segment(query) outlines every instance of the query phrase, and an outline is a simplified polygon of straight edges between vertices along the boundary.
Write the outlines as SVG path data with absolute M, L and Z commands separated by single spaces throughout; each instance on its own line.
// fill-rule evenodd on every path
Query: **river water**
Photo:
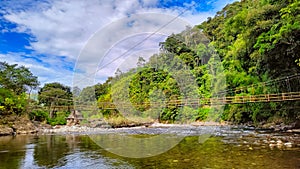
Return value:
M 203 127 L 184 127 L 175 129 L 157 128 L 111 129 L 98 133 L 95 133 L 87 135 L 75 133 L 71 134 L 39 135 L 24 135 L 0 137 L 0 168 L 5 168 L 9 169 L 16 168 L 99 168 L 163 168 L 198 168 L 202 169 L 217 168 L 253 168 L 257 169 L 262 168 L 278 169 L 287 168 L 287 169 L 300 168 L 300 158 L 299 135 L 295 134 L 259 132 L 252 130 L 226 128 L 210 130 L 206 128 L 207 132 L 203 134 Z M 291 140 L 294 141 L 292 146 L 283 144 Z M 275 142 L 274 146 L 269 144 Z

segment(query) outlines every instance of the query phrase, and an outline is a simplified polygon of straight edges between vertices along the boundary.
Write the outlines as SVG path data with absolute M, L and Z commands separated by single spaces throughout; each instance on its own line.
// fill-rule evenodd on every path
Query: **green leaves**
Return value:
M 243 1 L 234 3 L 227 6 L 214 17 L 203 23 L 199 26 L 212 42 L 211 42 L 222 59 L 222 63 L 225 69 L 226 80 L 228 89 L 234 90 L 227 95 L 233 95 L 261 94 L 267 91 L 279 91 L 284 86 L 268 88 L 257 87 L 247 91 L 246 90 L 240 91 L 238 89 L 238 94 L 233 91 L 237 88 L 240 88 L 261 82 L 268 81 L 272 79 L 300 72 L 299 64 L 300 56 L 300 0 L 279 1 L 265 0 L 259 1 Z M 226 115 L 223 117 L 240 122 L 244 120 L 251 120 L 256 121 L 265 120 L 272 116 L 276 112 L 267 104 L 259 104 L 251 109 L 247 109 L 247 105 L 227 105 L 225 109 Z M 204 82 L 209 80 L 209 77 L 205 71 L 195 68 L 201 77 L 197 77 L 200 85 L 199 90 L 203 93 L 209 89 L 205 87 Z M 283 109 L 285 104 L 277 104 L 277 110 L 284 111 Z M 291 109 L 289 114 L 294 114 Z
M 0 87 L 8 89 L 12 91 L 17 94 L 20 94 L 27 91 L 37 87 L 39 83 L 36 76 L 32 76 L 34 75 L 28 69 L 23 66 L 18 66 L 17 64 L 9 65 L 8 63 L 4 62 L 0 62 Z
M 15 114 L 19 115 L 25 113 L 26 111 L 27 99 L 25 94 L 17 95 L 7 89 L 0 88 L 0 107 L 1 107 L 0 111 L 0 115 L 6 115 Z
M 0 105 L 1 109 L 0 110 L 0 114 L 4 114 L 8 115 L 13 114 L 18 114 L 18 115 L 22 114 L 26 112 L 27 98 L 26 94 L 25 93 L 26 91 L 30 91 L 35 88 L 39 85 L 39 83 L 36 76 L 32 76 L 34 75 L 28 69 L 23 66 L 19 66 L 16 64 L 11 65 L 5 62 L 0 62 Z
M 50 111 L 49 116 L 50 118 L 54 118 L 56 115 L 55 113 L 57 106 L 68 106 L 73 105 L 72 95 L 70 87 L 64 85 L 56 82 L 52 83 L 49 83 L 44 85 L 44 87 L 42 87 L 38 93 L 38 97 L 39 103 L 44 105 L 48 107 Z
M 293 3 L 292 3 L 285 7 L 280 10 L 280 18 L 279 22 L 278 22 L 272 26 L 270 30 L 267 32 L 262 33 L 258 38 L 257 42 L 254 47 L 259 49 L 260 52 L 263 53 L 267 52 L 275 48 L 275 46 L 281 43 L 290 45 L 295 46 L 294 48 L 300 44 L 299 39 L 298 40 L 296 36 L 295 38 L 295 32 L 299 37 L 300 27 L 300 1 L 296 0 L 294 0 Z
M 46 106 L 51 106 L 51 104 L 56 106 L 63 105 L 71 105 L 72 103 L 72 95 L 70 87 L 64 85 L 56 82 L 52 83 L 50 83 L 43 85 L 45 86 L 41 88 L 38 94 L 38 97 L 39 103 L 43 104 Z

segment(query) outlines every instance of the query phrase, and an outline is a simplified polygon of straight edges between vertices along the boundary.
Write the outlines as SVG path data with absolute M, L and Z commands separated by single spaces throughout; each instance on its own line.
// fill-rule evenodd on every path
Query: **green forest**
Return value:
M 77 87 L 72 88 L 59 83 L 49 83 L 38 89 L 38 100 L 30 99 L 30 94 L 33 89 L 37 90 L 39 83 L 37 78 L 25 66 L 11 65 L 5 62 L 0 63 L 0 116 L 19 115 L 28 115 L 31 120 L 42 121 L 53 125 L 66 123 L 65 119 L 69 114 L 74 104 L 96 104 L 100 109 L 95 112 L 82 112 L 85 117 L 98 117 L 103 116 L 107 118 L 121 117 L 125 114 L 115 109 L 101 109 L 102 103 L 111 102 L 118 104 L 129 101 L 133 106 L 123 111 L 137 117 L 149 117 L 165 123 L 196 121 L 227 121 L 235 123 L 243 123 L 252 122 L 256 124 L 262 122 L 290 123 L 300 118 L 300 101 L 291 101 L 237 104 L 227 104 L 220 106 L 210 106 L 204 103 L 199 105 L 180 107 L 175 105 L 165 107 L 158 105 L 158 112 L 150 107 L 152 102 L 161 102 L 169 104 L 174 100 L 210 98 L 219 97 L 256 95 L 270 93 L 300 92 L 300 82 L 287 81 L 267 84 L 292 75 L 297 75 L 300 71 L 300 0 L 243 0 L 226 6 L 213 17 L 200 24 L 193 27 L 188 27 L 180 33 L 169 35 L 165 41 L 160 43 L 160 53 L 153 54 L 147 62 L 142 56 L 138 59 L 137 68 L 124 72 L 117 70 L 114 77 L 109 77 L 105 83 L 92 86 L 81 89 Z M 64 110 L 57 109 L 60 105 L 70 107 Z

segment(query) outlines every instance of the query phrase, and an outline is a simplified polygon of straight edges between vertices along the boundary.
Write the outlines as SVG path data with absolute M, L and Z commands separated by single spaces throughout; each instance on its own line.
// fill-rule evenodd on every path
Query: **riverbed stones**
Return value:
M 288 133 L 300 133 L 300 129 L 290 129 L 292 130 L 287 130 Z
M 292 147 L 292 143 L 290 142 L 286 142 L 288 143 L 284 143 L 284 146 L 290 148 Z
M 269 144 L 269 147 L 273 148 L 274 146 L 275 148 L 276 144 L 271 144 L 273 143 Z

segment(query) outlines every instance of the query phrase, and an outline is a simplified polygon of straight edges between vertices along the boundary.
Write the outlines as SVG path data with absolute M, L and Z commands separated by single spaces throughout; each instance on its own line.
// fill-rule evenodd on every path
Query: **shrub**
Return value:
M 66 119 L 70 113 L 68 112 L 58 112 L 57 111 L 56 116 L 55 118 L 49 118 L 47 119 L 47 123 L 53 126 L 56 125 L 65 125 L 67 121 L 66 120 Z
M 199 109 L 199 113 L 197 119 L 198 120 L 202 120 L 200 121 L 205 120 L 206 120 L 208 116 L 208 115 L 211 110 L 209 107 L 203 107 Z
M 195 121 L 197 118 L 198 114 L 197 110 L 191 107 L 184 106 L 181 110 L 179 115 L 177 116 L 179 117 L 176 117 L 179 122 L 186 123 L 191 121 Z
M 48 119 L 49 117 L 47 111 L 46 111 L 42 109 L 36 109 L 38 110 L 34 110 L 29 113 L 29 116 L 30 120 L 38 121 L 42 122 Z
M 24 93 L 17 96 L 14 93 L 7 89 L 0 88 L 0 111 L 1 109 L 0 114 L 4 115 L 4 114 L 8 115 L 11 114 L 15 114 L 20 115 L 26 112 L 26 107 L 27 103 L 26 94 Z

